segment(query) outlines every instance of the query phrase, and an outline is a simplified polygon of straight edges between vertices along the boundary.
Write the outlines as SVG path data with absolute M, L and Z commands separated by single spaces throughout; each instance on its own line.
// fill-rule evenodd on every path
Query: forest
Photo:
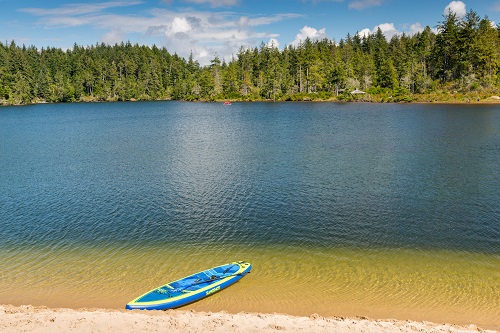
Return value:
M 255 48 L 242 48 L 230 59 L 220 59 L 215 55 L 208 66 L 202 66 L 191 57 L 185 59 L 163 48 L 126 43 L 112 45 L 100 44 L 83 47 L 75 43 L 72 49 L 42 48 L 19 46 L 13 41 L 0 44 L 0 104 L 11 105 L 64 102 L 154 100 L 218 101 L 222 100 L 255 101 L 361 100 L 378 102 L 447 101 L 467 102 L 481 100 L 500 94 L 500 27 L 494 26 L 486 15 L 483 19 L 472 9 L 462 18 L 450 12 L 433 30 L 428 26 L 421 32 L 412 35 L 400 34 L 387 40 L 381 30 L 367 36 L 349 35 L 337 42 L 329 39 L 319 40 L 306 39 L 297 46 L 288 45 L 281 50 L 263 43 Z M 355 89 L 363 90 L 367 94 L 350 94 Z

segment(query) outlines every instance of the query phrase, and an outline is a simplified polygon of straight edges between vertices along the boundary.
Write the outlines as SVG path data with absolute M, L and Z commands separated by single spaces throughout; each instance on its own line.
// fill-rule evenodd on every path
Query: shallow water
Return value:
M 0 303 L 77 307 L 124 307 L 125 303 L 153 287 L 209 267 L 236 260 L 253 262 L 255 270 L 234 287 L 187 307 L 200 310 L 283 312 L 294 314 L 348 315 L 482 324 L 489 327 L 499 327 L 500 272 L 500 106 L 396 105 L 313 103 L 235 103 L 229 107 L 214 103 L 149 102 L 145 103 L 62 104 L 0 108 L 0 273 Z

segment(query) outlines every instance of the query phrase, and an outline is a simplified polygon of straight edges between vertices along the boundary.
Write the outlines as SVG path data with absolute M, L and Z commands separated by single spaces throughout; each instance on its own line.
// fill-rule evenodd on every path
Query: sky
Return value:
M 421 31 L 427 26 L 433 29 L 443 20 L 443 15 L 451 11 L 461 17 L 471 9 L 482 18 L 486 16 L 494 23 L 500 23 L 500 0 L 465 0 L 461 1 L 437 0 L 169 0 L 0 0 L 0 42 L 7 43 L 13 40 L 19 45 L 45 47 L 72 48 L 75 43 L 81 46 L 94 45 L 98 43 L 114 44 L 129 41 L 134 44 L 164 47 L 170 52 L 187 58 L 190 54 L 203 65 L 208 64 L 215 56 L 228 61 L 235 57 L 241 47 L 248 48 L 259 47 L 263 43 L 283 49 L 286 45 L 296 45 L 307 38 L 316 39 L 328 38 L 337 42 L 348 35 L 374 33 L 379 26 L 389 40 L 395 34 L 411 34 Z

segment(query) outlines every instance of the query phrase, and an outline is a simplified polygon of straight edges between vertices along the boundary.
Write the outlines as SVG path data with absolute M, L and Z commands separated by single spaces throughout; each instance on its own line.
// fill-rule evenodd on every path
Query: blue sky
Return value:
M 227 60 L 237 53 L 240 46 L 255 47 L 263 43 L 272 43 L 281 49 L 286 45 L 295 44 L 307 37 L 339 40 L 349 34 L 374 32 L 379 26 L 389 39 L 395 33 L 413 33 L 422 30 L 427 24 L 433 29 L 443 18 L 443 14 L 449 9 L 461 16 L 471 8 L 482 17 L 486 16 L 495 23 L 500 23 L 500 0 L 467 0 L 461 1 L 419 0 L 231 0 L 65 0 L 0 0 L 0 38 L 2 42 L 14 40 L 17 44 L 34 45 L 39 48 L 49 46 L 71 48 L 74 43 L 85 46 L 101 42 L 112 44 L 127 40 L 139 44 L 164 46 L 171 52 L 186 57 L 191 53 L 201 64 L 206 64 L 216 55 Z

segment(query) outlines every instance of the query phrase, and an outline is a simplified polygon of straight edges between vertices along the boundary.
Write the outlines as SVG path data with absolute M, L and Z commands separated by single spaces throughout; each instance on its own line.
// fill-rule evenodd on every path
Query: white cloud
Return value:
M 188 21 L 185 17 L 175 17 L 171 22 L 169 31 L 165 32 L 168 34 L 185 33 L 191 30 L 191 26 Z
M 249 27 L 256 26 L 272 24 L 272 23 L 280 21 L 291 18 L 298 18 L 303 16 L 304 15 L 294 14 L 275 14 L 277 15 L 268 16 L 264 16 L 252 18 L 246 18 L 248 19 L 247 24 Z
M 349 3 L 348 7 L 351 9 L 361 10 L 366 8 L 378 6 L 382 5 L 384 2 L 384 0 L 354 0 Z
M 327 38 L 326 31 L 325 27 L 319 30 L 308 26 L 304 26 L 296 36 L 294 42 L 293 40 L 292 45 L 298 45 L 302 42 L 306 40 L 306 38 L 308 38 L 312 40 L 320 40 L 326 38 Z
M 123 31 L 119 30 L 113 30 L 101 36 L 100 42 L 103 43 L 111 45 L 122 42 L 123 41 L 125 37 L 125 33 Z
M 247 16 L 241 16 L 239 20 L 238 24 L 240 28 L 247 28 L 249 26 L 250 20 Z
M 267 43 L 267 47 L 272 48 L 278 48 L 279 50 L 280 43 L 279 45 L 279 41 L 275 38 L 270 38 L 269 42 Z
M 395 35 L 399 33 L 395 27 L 393 23 L 383 23 L 376 26 L 371 30 L 367 28 L 361 30 L 358 34 L 361 38 L 364 36 L 366 36 L 377 33 L 378 28 L 381 28 L 380 29 L 386 38 L 388 40 L 389 40 Z
M 371 30 L 367 28 L 365 28 L 358 32 L 358 36 L 362 38 L 364 37 L 368 37 L 371 33 L 372 34 Z
M 69 4 L 56 8 L 49 9 L 39 8 L 23 8 L 18 11 L 29 13 L 38 16 L 54 15 L 58 16 L 71 15 L 79 15 L 90 14 L 102 11 L 110 8 L 131 6 L 141 4 L 143 1 L 110 1 L 106 2 L 92 4 L 83 3 L 77 4 Z
M 418 22 L 415 23 L 411 24 L 408 28 L 408 24 L 403 26 L 403 31 L 398 31 L 393 23 L 383 23 L 376 26 L 373 29 L 365 28 L 358 32 L 358 36 L 362 38 L 365 36 L 368 37 L 369 35 L 376 34 L 379 27 L 388 41 L 395 35 L 400 35 L 404 33 L 408 35 L 413 35 L 420 32 L 424 31 L 424 27 Z M 437 33 L 437 29 L 431 29 L 436 33 Z
M 277 43 L 278 34 L 270 32 L 262 32 L 257 29 L 275 22 L 303 16 L 298 14 L 285 14 L 253 16 L 245 16 L 223 11 L 198 11 L 185 8 L 179 11 L 175 11 L 164 8 L 157 8 L 141 12 L 137 11 L 133 14 L 111 14 L 113 7 L 133 6 L 143 3 L 139 1 L 126 0 L 122 1 L 111 1 L 92 5 L 82 4 L 64 5 L 57 8 L 26 8 L 22 11 L 38 17 L 36 22 L 40 26 L 48 28 L 62 28 L 79 26 L 101 32 L 100 42 L 112 44 L 127 40 L 144 44 L 155 44 L 164 46 L 171 52 L 175 52 L 180 56 L 187 58 L 191 52 L 195 58 L 203 65 L 208 64 L 216 53 L 221 58 L 230 59 L 232 54 L 236 54 L 240 47 L 252 47 L 264 40 L 273 40 Z M 237 2 L 232 0 L 210 1 L 204 1 L 213 6 L 225 4 L 229 5 Z M 318 31 L 313 28 L 308 36 L 312 38 L 324 34 L 324 29 Z
M 379 27 L 387 40 L 390 40 L 394 35 L 398 34 L 398 32 L 393 23 L 384 23 L 375 27 L 374 29 L 375 33 Z
M 410 34 L 413 35 L 420 32 L 424 31 L 424 29 L 418 21 L 410 26 Z
M 207 3 L 211 5 L 213 7 L 232 6 L 236 5 L 238 2 L 238 0 L 183 0 L 186 2 L 194 3 L 198 4 L 202 4 Z
M 342 2 L 345 0 L 302 0 L 302 2 L 312 2 L 314 4 L 322 2 Z
M 197 51 L 196 58 L 199 59 L 209 59 L 210 55 L 210 53 L 209 55 L 206 49 L 200 49 L 198 50 Z
M 464 2 L 460 1 L 451 1 L 445 8 L 443 12 L 443 15 L 448 15 L 449 13 L 450 12 L 455 14 L 459 17 L 464 17 L 466 14 L 466 5 Z
M 377 25 L 374 29 L 374 30 L 378 30 L 379 27 L 383 33 L 391 31 L 395 31 L 396 30 L 393 23 L 384 23 Z

